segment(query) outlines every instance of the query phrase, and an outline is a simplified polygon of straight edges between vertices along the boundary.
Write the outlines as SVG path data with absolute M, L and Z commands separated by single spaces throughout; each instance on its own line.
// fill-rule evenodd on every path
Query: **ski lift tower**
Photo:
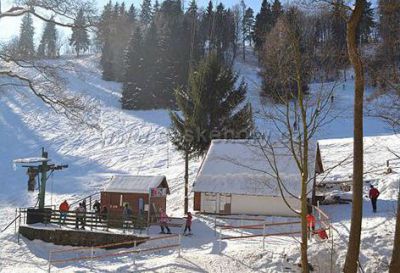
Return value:
M 35 178 L 37 177 L 39 192 L 38 198 L 39 202 L 38 207 L 39 211 L 43 211 L 45 207 L 45 201 L 46 183 L 50 175 L 56 170 L 61 170 L 68 167 L 68 165 L 61 165 L 49 164 L 50 159 L 48 157 L 48 153 L 42 147 L 42 153 L 41 157 L 36 157 L 17 159 L 12 162 L 15 164 L 29 164 L 21 166 L 27 168 L 27 173 L 29 177 L 28 184 L 28 191 L 34 191 L 35 185 Z M 39 163 L 41 165 L 34 165 Z

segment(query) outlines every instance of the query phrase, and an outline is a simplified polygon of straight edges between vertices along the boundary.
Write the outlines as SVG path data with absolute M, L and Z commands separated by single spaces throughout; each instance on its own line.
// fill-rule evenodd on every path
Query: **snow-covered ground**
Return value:
M 14 170 L 11 161 L 16 158 L 40 156 L 40 147 L 46 147 L 53 162 L 69 164 L 69 168 L 55 173 L 48 184 L 46 204 L 58 204 L 62 199 L 75 200 L 103 189 L 111 173 L 123 173 L 157 175 L 166 175 L 172 192 L 168 199 L 168 214 L 182 216 L 184 167 L 182 155 L 173 148 L 167 137 L 169 122 L 168 112 L 163 110 L 145 111 L 122 111 L 119 104 L 121 84 L 102 81 L 97 58 L 92 56 L 79 59 L 72 59 L 73 69 L 62 72 L 67 81 L 67 91 L 81 96 L 98 106 L 99 130 L 71 124 L 62 116 L 55 114 L 40 102 L 28 95 L 11 89 L 2 91 L 0 98 L 0 175 L 0 229 L 14 218 L 15 208 L 35 205 L 37 193 L 28 193 L 25 169 L 18 167 Z M 195 218 L 193 225 L 195 236 L 182 238 L 182 258 L 177 258 L 177 251 L 162 251 L 158 253 L 138 255 L 135 267 L 131 256 L 109 258 L 93 261 L 94 272 L 297 272 L 295 264 L 299 257 L 299 244 L 295 237 L 271 237 L 266 240 L 266 250 L 262 249 L 261 239 L 223 241 L 221 245 L 222 255 L 218 251 L 220 246 L 214 234 L 212 219 L 201 216 Z M 370 213 L 369 201 L 365 198 L 364 223 L 361 262 L 366 272 L 385 272 L 390 256 L 394 230 L 395 194 L 383 195 L 378 204 L 380 211 L 376 214 Z M 23 239 L 18 245 L 12 228 L 0 234 L 0 272 L 43 272 L 47 270 L 48 251 L 57 247 L 51 244 Z M 318 134 L 319 138 L 352 137 L 352 120 L 353 82 L 349 80 L 344 83 L 339 83 L 335 99 L 337 119 Z M 337 205 L 324 208 L 330 215 L 339 234 L 335 233 L 333 260 L 336 266 L 343 262 L 350 223 L 350 205 Z M 235 67 L 249 85 L 249 98 L 256 113 L 260 108 L 259 92 L 261 84 L 255 59 L 250 55 L 246 64 L 238 60 Z M 328 243 L 313 242 L 310 246 L 310 258 L 317 272 L 328 273 L 331 254 Z M 382 122 L 374 118 L 365 118 L 365 135 L 380 135 L 391 132 Z M 90 261 L 52 266 L 52 272 L 90 272 Z M 379 181 L 378 188 L 384 188 L 389 192 L 396 191 L 398 175 L 392 174 Z M 190 165 L 190 178 L 194 179 L 201 160 L 193 160 Z M 267 131 L 269 125 L 257 118 L 258 129 Z M 340 272 L 335 267 L 332 272 Z

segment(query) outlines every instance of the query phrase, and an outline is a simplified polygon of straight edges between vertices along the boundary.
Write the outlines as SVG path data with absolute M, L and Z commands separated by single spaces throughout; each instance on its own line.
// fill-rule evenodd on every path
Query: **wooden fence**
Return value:
M 171 250 L 178 250 L 178 257 L 181 257 L 181 234 L 178 235 L 171 235 L 161 236 L 140 240 L 128 241 L 119 243 L 107 244 L 99 246 L 91 247 L 84 247 L 61 249 L 57 249 L 49 251 L 48 262 L 48 272 L 51 273 L 51 267 L 56 264 L 63 264 L 72 262 L 83 261 L 87 260 L 90 261 L 90 269 L 93 270 L 93 261 L 110 257 L 118 257 L 122 256 L 133 255 L 132 260 L 134 266 L 136 257 L 142 253 L 155 252 L 168 249 Z M 144 242 L 166 240 L 169 239 L 177 239 L 177 242 L 173 242 L 168 244 L 152 247 L 142 248 L 138 248 L 138 244 Z M 96 255 L 95 250 L 100 249 L 114 248 L 121 245 L 132 244 L 134 245 L 133 249 L 123 251 L 113 252 L 107 252 L 100 254 Z M 62 253 L 75 253 L 81 252 L 87 250 L 91 254 L 72 258 L 54 259 L 55 255 Z

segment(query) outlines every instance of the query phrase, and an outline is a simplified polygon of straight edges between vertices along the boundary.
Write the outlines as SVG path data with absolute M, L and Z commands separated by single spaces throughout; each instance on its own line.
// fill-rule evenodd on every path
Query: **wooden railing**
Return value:
M 97 229 L 102 229 L 107 230 L 110 228 L 116 228 L 126 230 L 142 230 L 147 227 L 147 223 L 145 217 L 133 216 L 120 216 L 110 215 L 109 213 L 105 214 L 92 212 L 81 212 L 71 211 L 65 212 L 65 221 L 63 216 L 62 218 L 60 213 L 64 213 L 57 210 L 53 210 L 46 212 L 34 212 L 34 214 L 43 216 L 43 224 L 52 224 L 77 227 L 80 228 L 90 228 L 90 230 Z M 21 209 L 22 216 L 27 213 L 27 209 Z

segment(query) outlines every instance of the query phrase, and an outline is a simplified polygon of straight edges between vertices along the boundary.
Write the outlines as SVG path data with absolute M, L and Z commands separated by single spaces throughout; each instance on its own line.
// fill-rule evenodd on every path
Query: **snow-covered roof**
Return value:
M 161 184 L 166 183 L 162 186 L 165 186 L 168 190 L 168 187 L 165 176 L 144 176 L 122 175 L 117 175 L 112 177 L 110 182 L 104 191 L 107 192 L 130 193 L 149 193 L 150 189 L 159 187 Z M 169 190 L 166 191 L 169 193 Z
M 317 183 L 334 183 L 338 182 L 349 181 L 352 179 L 353 149 L 353 138 L 345 138 L 341 139 L 330 139 L 317 141 L 321 155 L 321 161 L 324 172 L 317 176 Z M 364 180 L 372 180 L 381 179 L 387 171 L 387 160 L 389 160 L 389 165 L 394 172 L 398 172 L 400 169 L 400 160 L 397 160 L 395 154 L 400 155 L 400 135 L 386 135 L 380 136 L 364 137 Z
M 276 164 L 280 179 L 289 192 L 296 196 L 300 196 L 301 182 L 300 174 L 295 161 L 287 148 L 277 144 L 273 149 L 268 145 L 262 143 L 258 140 L 213 140 L 194 183 L 193 190 L 195 192 L 230 193 L 234 194 L 249 195 L 281 196 L 280 189 L 276 173 L 271 166 L 272 161 L 276 158 Z M 309 158 L 313 161 L 313 152 Z M 288 194 L 283 189 L 284 195 Z M 314 164 L 312 162 L 310 171 Z

